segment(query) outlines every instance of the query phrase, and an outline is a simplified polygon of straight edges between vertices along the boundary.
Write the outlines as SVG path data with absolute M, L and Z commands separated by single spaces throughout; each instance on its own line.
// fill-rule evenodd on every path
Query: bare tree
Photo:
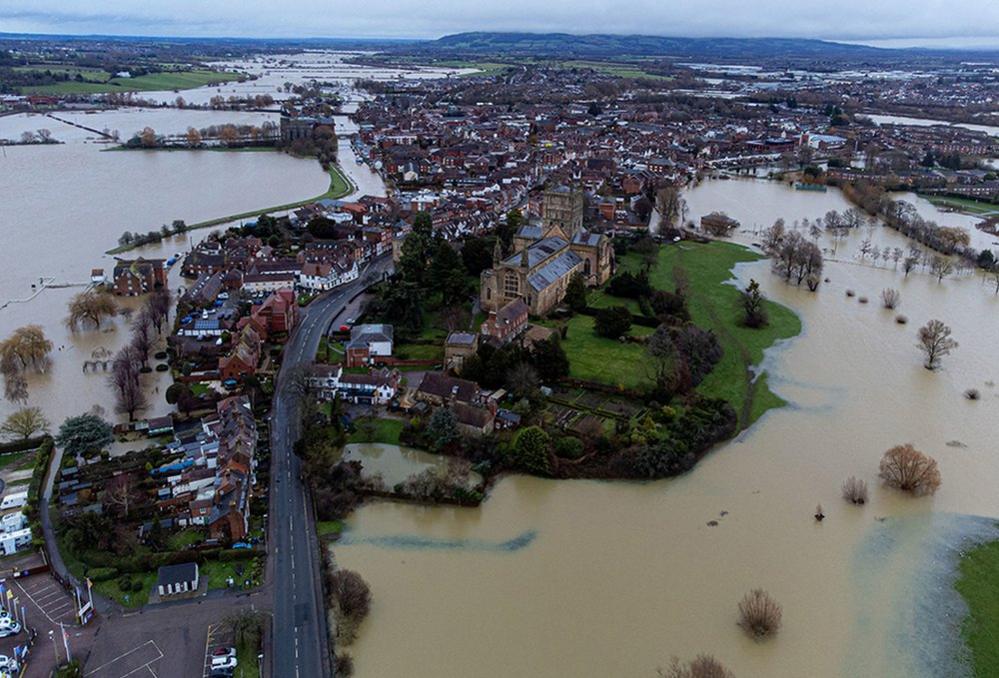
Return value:
M 942 280 L 942 279 L 952 274 L 955 270 L 954 265 L 950 259 L 938 256 L 934 256 L 931 261 L 931 272 L 937 279 L 939 284 Z
M 112 296 L 108 293 L 93 291 L 86 291 L 75 295 L 69 303 L 69 315 L 66 322 L 70 329 L 76 331 L 79 327 L 90 325 L 98 329 L 104 319 L 114 317 L 118 312 L 117 306 Z
M 842 496 L 849 502 L 856 505 L 862 505 L 866 503 L 868 498 L 868 490 L 866 482 L 851 475 L 843 484 L 842 489 Z
M 156 290 L 150 294 L 146 301 L 145 307 L 149 312 L 151 321 L 155 326 L 158 334 L 162 334 L 163 328 L 163 322 L 168 319 L 171 308 L 171 296 L 169 290 L 165 287 Z
M 116 411 L 128 415 L 129 421 L 133 421 L 136 412 L 143 409 L 148 405 L 140 381 L 140 371 L 141 357 L 134 346 L 127 346 L 119 351 L 112 363 L 112 371 L 108 379 L 116 398 Z
M 880 463 L 879 475 L 885 484 L 895 488 L 918 496 L 935 493 L 941 483 L 941 478 L 936 460 L 915 449 L 911 443 L 894 447 L 885 452 Z
M 153 340 L 152 336 L 153 328 L 153 324 L 152 315 L 147 305 L 136 317 L 132 325 L 132 339 L 131 344 L 139 358 L 143 367 L 147 366 L 149 353 L 152 347 Z
M 349 644 L 356 636 L 358 627 L 370 611 L 371 595 L 368 585 L 359 574 L 353 571 L 341 569 L 331 572 L 328 576 L 328 586 L 330 607 L 336 620 L 336 634 L 339 641 L 344 644 Z
M 38 407 L 25 407 L 10 414 L 0 427 L 0 432 L 11 437 L 25 440 L 38 433 L 49 432 L 50 423 Z
M 891 288 L 887 288 L 882 291 L 881 296 L 883 307 L 890 310 L 896 309 L 901 304 L 901 294 L 897 289 Z
M 683 222 L 687 211 L 687 206 L 679 188 L 675 186 L 666 186 L 656 191 L 656 208 L 660 216 L 660 226 L 661 230 L 667 230 Z
M 127 519 L 134 501 L 137 487 L 130 473 L 120 473 L 113 476 L 105 483 L 104 494 L 104 503 L 108 505 L 121 507 L 122 518 Z
M 673 657 L 670 666 L 665 669 L 661 668 L 657 670 L 659 678 L 735 678 L 733 673 L 711 655 L 701 654 L 688 664 L 681 663 L 678 658 Z
M 199 131 L 193 127 L 188 127 L 186 134 L 186 140 L 189 147 L 195 148 L 201 145 L 202 141 L 202 137 Z
M 938 319 L 932 319 L 924 326 L 919 329 L 918 336 L 919 342 L 916 346 L 926 354 L 924 365 L 926 369 L 933 370 L 938 367 L 940 358 L 947 355 L 959 345 L 957 341 L 951 338 L 951 328 Z
M 534 394 L 537 390 L 540 383 L 537 371 L 529 364 L 525 362 L 520 362 L 511 367 L 506 375 L 506 383 L 511 392 L 518 397 L 528 397 Z
M 158 139 L 157 135 L 154 129 L 147 126 L 140 132 L 139 136 L 142 146 L 149 148 L 156 146 Z
M 782 616 L 782 609 L 775 599 L 762 589 L 754 589 L 745 596 L 739 604 L 739 625 L 750 635 L 757 639 L 762 639 L 776 634 L 780 627 Z

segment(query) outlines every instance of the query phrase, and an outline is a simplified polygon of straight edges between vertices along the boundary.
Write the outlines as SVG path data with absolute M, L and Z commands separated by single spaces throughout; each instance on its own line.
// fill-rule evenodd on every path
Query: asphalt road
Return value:
M 321 593 L 319 545 L 311 503 L 301 476 L 301 462 L 293 452 L 292 445 L 300 436 L 299 402 L 291 376 L 297 367 L 312 363 L 321 339 L 333 320 L 345 307 L 351 298 L 391 267 L 391 258 L 387 256 L 370 264 L 358 280 L 315 300 L 304 309 L 299 323 L 284 349 L 282 366 L 277 379 L 271 422 L 272 450 L 271 491 L 269 524 L 274 607 L 272 675 L 293 678 L 309 678 L 332 675 L 324 604 Z

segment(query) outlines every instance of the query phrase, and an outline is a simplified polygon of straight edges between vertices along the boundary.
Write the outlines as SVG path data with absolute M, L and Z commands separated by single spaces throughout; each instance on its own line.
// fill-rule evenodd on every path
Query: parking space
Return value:
M 28 607 L 28 614 L 33 617 L 35 613 L 41 615 L 49 624 L 54 625 L 64 624 L 71 625 L 76 623 L 76 606 L 74 597 L 50 576 L 38 575 L 31 577 L 7 580 L 15 596 L 19 598 L 22 604 Z M 35 619 L 29 619 L 29 623 L 35 625 Z
M 220 622 L 209 625 L 206 637 L 203 678 L 209 678 L 212 667 L 212 660 L 217 654 L 235 648 L 234 636 L 230 626 Z
M 134 676 L 140 678 L 147 676 L 159 678 L 160 674 L 156 670 L 165 655 L 154 640 L 149 640 L 125 652 L 94 668 L 87 668 L 84 673 L 85 678 L 124 678 Z

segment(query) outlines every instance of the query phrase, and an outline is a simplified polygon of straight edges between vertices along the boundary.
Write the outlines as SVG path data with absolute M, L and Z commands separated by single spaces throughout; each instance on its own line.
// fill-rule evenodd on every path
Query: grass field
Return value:
M 566 337 L 562 344 L 570 363 L 570 377 L 603 383 L 624 388 L 642 388 L 651 385 L 650 375 L 642 368 L 644 349 L 640 344 L 622 342 L 597 335 L 594 330 L 594 317 L 576 314 L 568 321 Z M 633 325 L 629 333 L 634 336 L 644 336 L 653 332 L 652 328 Z
M 767 307 L 770 322 L 767 327 L 757 330 L 744 327 L 740 324 L 741 313 L 738 307 L 739 293 L 736 287 L 726 283 L 732 276 L 731 270 L 737 263 L 758 260 L 760 256 L 741 246 L 722 242 L 703 244 L 685 243 L 662 248 L 657 264 L 650 273 L 650 281 L 654 287 L 673 291 L 677 274 L 682 272 L 689 284 L 689 307 L 692 321 L 699 326 L 714 331 L 724 350 L 723 358 L 697 389 L 701 393 L 729 401 L 739 415 L 740 428 L 748 427 L 768 409 L 782 405 L 784 401 L 768 389 L 765 373 L 754 381 L 750 369 L 761 362 L 764 350 L 779 340 L 797 335 L 801 330 L 800 320 L 791 310 L 768 300 Z M 631 350 L 632 365 L 618 365 L 634 374 L 629 379 L 635 381 L 642 357 L 640 346 L 626 346 L 619 350 Z M 626 255 L 622 260 L 622 269 L 638 270 L 638 259 Z M 584 362 L 599 360 L 597 355 Z M 613 375 L 614 369 L 606 368 Z
M 976 547 L 963 555 L 959 567 L 959 577 L 954 586 L 968 605 L 969 613 L 963 624 L 962 634 L 971 652 L 974 675 L 978 678 L 999 678 L 999 541 L 993 541 Z
M 400 441 L 400 435 L 404 426 L 404 421 L 392 419 L 368 419 L 355 422 L 356 429 L 348 438 L 348 443 L 362 443 L 369 442 L 399 445 Z
M 70 72 L 74 76 L 78 71 L 86 80 L 82 82 L 74 80 L 48 85 L 21 88 L 25 94 L 59 95 L 64 94 L 92 94 L 96 93 L 158 91 L 192 89 L 214 83 L 230 82 L 245 77 L 241 74 L 211 71 L 207 70 L 173 71 L 157 73 L 128 78 L 117 78 L 106 72 L 92 69 L 76 69 L 53 67 L 31 67 L 23 68 L 23 70 L 50 70 L 54 72 Z
M 936 206 L 948 208 L 971 214 L 994 214 L 999 215 L 999 204 L 986 201 L 977 201 L 972 199 L 955 197 L 931 195 L 924 195 L 924 197 Z
M 353 185 L 336 165 L 330 165 L 328 172 L 330 179 L 330 187 L 325 193 L 305 200 L 270 207 L 217 218 L 188 225 L 187 231 L 212 227 L 231 222 L 258 217 L 264 214 L 295 209 L 304 205 L 310 204 L 322 199 L 338 199 L 347 195 L 354 189 Z M 122 253 L 133 249 L 135 245 L 123 245 L 108 250 L 106 254 L 113 255 Z

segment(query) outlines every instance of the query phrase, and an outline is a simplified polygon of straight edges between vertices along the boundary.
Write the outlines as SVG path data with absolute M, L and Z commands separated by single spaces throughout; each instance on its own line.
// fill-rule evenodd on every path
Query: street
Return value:
M 391 257 L 385 257 L 372 263 L 359 279 L 316 300 L 303 309 L 302 318 L 285 347 L 281 369 L 276 382 L 271 424 L 272 448 L 272 484 L 269 522 L 271 555 L 269 568 L 274 596 L 272 675 L 300 678 L 332 674 L 325 611 L 320 579 L 321 557 L 312 507 L 300 475 L 301 462 L 293 452 L 293 444 L 300 436 L 299 402 L 290 378 L 297 367 L 312 364 L 321 339 L 336 316 L 342 312 L 353 296 L 391 267 Z

